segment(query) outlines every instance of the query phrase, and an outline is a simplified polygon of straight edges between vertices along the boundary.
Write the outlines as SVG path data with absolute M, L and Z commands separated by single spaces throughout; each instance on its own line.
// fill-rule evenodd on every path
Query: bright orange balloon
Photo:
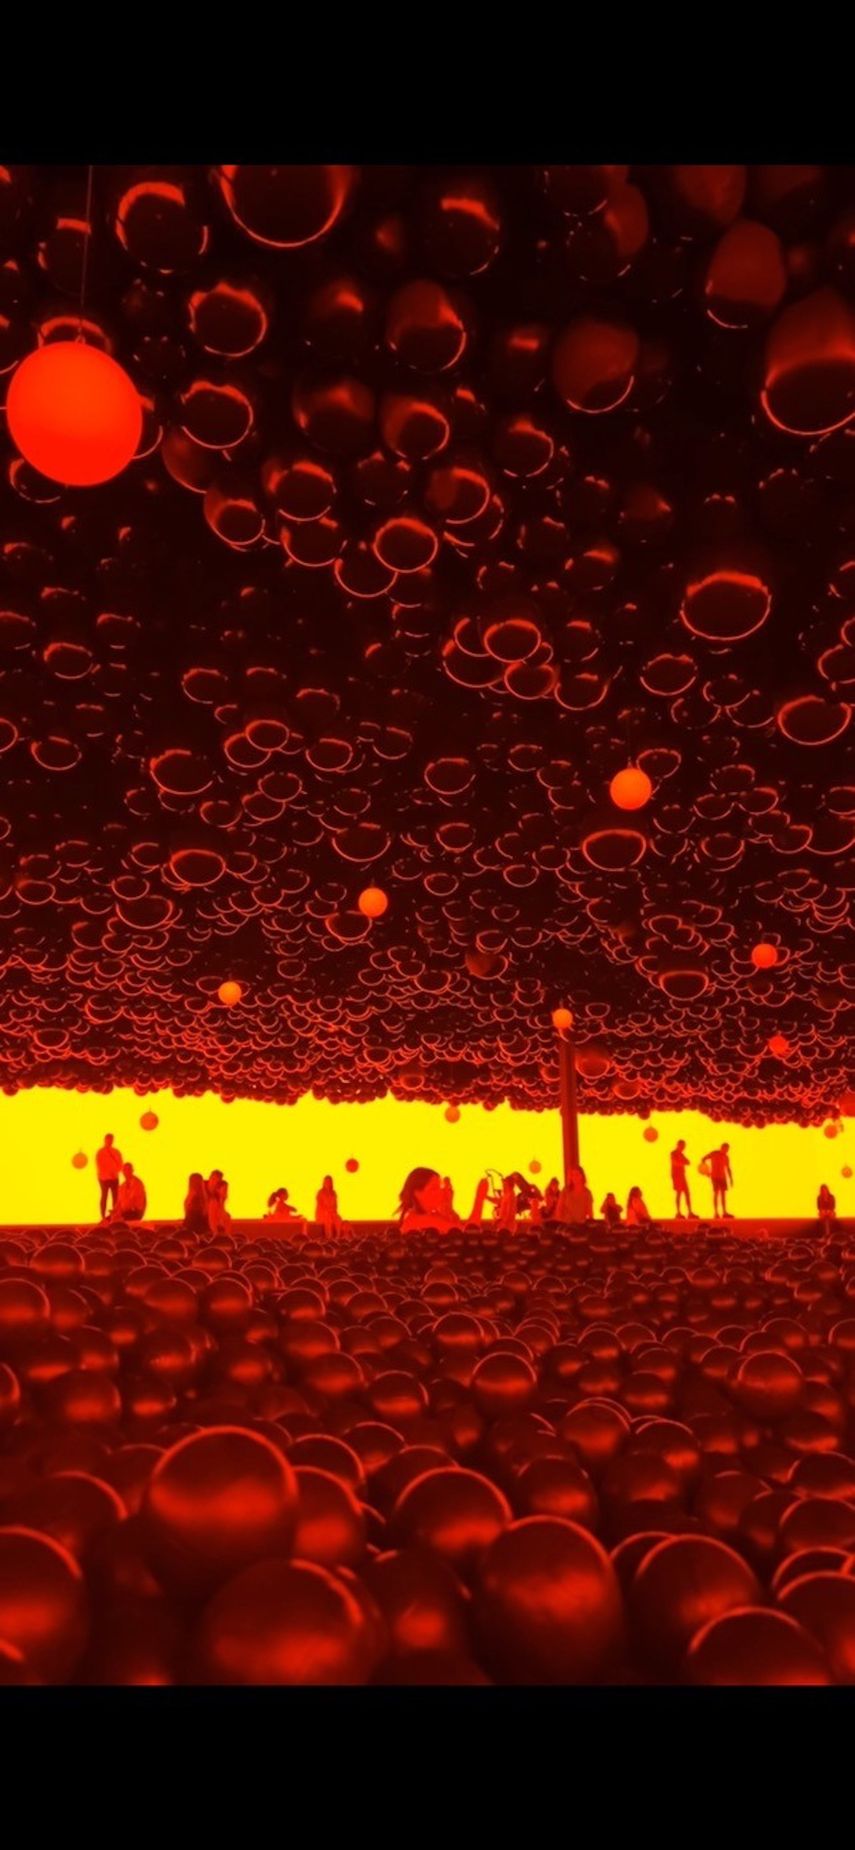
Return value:
M 12 378 L 7 397 L 7 416 L 10 435 L 26 461 L 48 478 L 70 486 L 90 486 L 112 479 L 126 467 L 138 450 L 142 429 L 142 405 L 135 387 L 120 365 L 102 350 L 78 340 L 49 343 L 36 349 L 21 362 Z
M 563 1007 L 558 1007 L 552 1011 L 551 1017 L 553 1026 L 559 1031 L 572 1029 L 573 1024 L 573 1016 L 571 1011 Z
M 458 1107 L 454 1105 L 449 1105 L 444 1114 L 446 1121 L 451 1124 L 457 1123 L 460 1118 L 460 1111 Z
M 240 984 L 234 981 L 225 981 L 219 987 L 217 993 L 219 1001 L 226 1007 L 234 1007 L 241 1001 L 243 992 Z
M 360 893 L 357 903 L 359 909 L 365 917 L 372 920 L 381 917 L 387 909 L 389 903 L 387 894 L 380 888 L 375 886 L 369 886 Z
M 81 1170 L 87 1166 L 89 1160 L 87 1156 L 84 1152 L 78 1152 L 71 1158 L 72 1164 L 76 1169 Z
M 140 1127 L 146 1131 L 152 1131 L 158 1126 L 159 1120 L 157 1115 L 152 1111 L 146 1111 L 140 1118 Z
M 841 1174 L 842 1178 L 847 1180 L 852 1178 L 852 1168 L 848 1165 L 844 1165 L 841 1169 Z
M 768 1051 L 779 1058 L 783 1058 L 790 1052 L 790 1043 L 784 1035 L 776 1034 L 769 1038 L 767 1045 Z
M 648 1126 L 644 1129 L 643 1136 L 646 1141 L 652 1143 L 658 1140 L 659 1134 L 658 1130 L 652 1126 Z
M 651 780 L 644 771 L 634 766 L 628 766 L 613 777 L 610 784 L 610 797 L 617 807 L 626 810 L 636 810 L 644 807 L 652 795 L 653 787 Z
M 774 967 L 778 961 L 778 952 L 776 946 L 764 941 L 760 941 L 751 950 L 751 960 L 756 969 L 768 969 Z

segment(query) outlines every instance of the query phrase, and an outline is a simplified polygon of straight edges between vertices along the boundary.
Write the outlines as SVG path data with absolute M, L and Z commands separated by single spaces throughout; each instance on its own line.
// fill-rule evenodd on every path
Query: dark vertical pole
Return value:
M 571 1169 L 579 1168 L 579 1142 L 574 1041 L 568 1033 L 562 1032 L 559 1037 L 560 1100 L 564 1170 L 564 1181 L 568 1181 Z

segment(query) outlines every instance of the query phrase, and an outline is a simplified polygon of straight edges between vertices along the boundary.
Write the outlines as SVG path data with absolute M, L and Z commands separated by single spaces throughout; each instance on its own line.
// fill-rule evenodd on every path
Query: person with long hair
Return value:
M 636 1185 L 630 1189 L 626 1209 L 626 1226 L 640 1227 L 650 1224 L 651 1217 L 644 1201 L 640 1186 Z
M 263 1219 L 270 1221 L 288 1222 L 302 1218 L 297 1210 L 290 1205 L 288 1188 L 279 1187 L 270 1194 L 267 1205 L 267 1212 Z
M 829 1234 L 832 1228 L 836 1212 L 836 1200 L 827 1184 L 823 1183 L 820 1187 L 817 1199 L 817 1213 L 824 1233 Z
M 400 1230 L 405 1233 L 429 1229 L 447 1233 L 460 1225 L 480 1224 L 490 1185 L 486 1177 L 482 1178 L 478 1185 L 470 1214 L 466 1219 L 456 1213 L 449 1215 L 443 1208 L 442 1182 L 436 1169 L 420 1166 L 411 1170 L 405 1180 L 400 1193 L 399 1210 Z
M 560 1194 L 557 1211 L 557 1218 L 565 1224 L 585 1224 L 593 1219 L 593 1198 L 584 1170 L 576 1166 L 571 1171 L 568 1179 Z
M 315 1219 L 321 1230 L 326 1235 L 341 1233 L 342 1223 L 338 1208 L 337 1194 L 331 1175 L 326 1175 L 316 1197 Z
M 221 1170 L 215 1169 L 211 1173 L 206 1186 L 208 1201 L 209 1229 L 214 1234 L 227 1232 L 231 1224 L 231 1217 L 227 1209 L 228 1185 Z
M 196 1235 L 202 1235 L 210 1232 L 209 1207 L 209 1200 L 204 1180 L 200 1172 L 194 1172 L 189 1176 L 187 1193 L 184 1204 L 184 1218 L 182 1231 Z
M 557 1177 L 552 1177 L 548 1183 L 544 1192 L 542 1219 L 548 1221 L 556 1218 L 558 1203 L 561 1191 Z
M 608 1230 L 614 1230 L 622 1225 L 622 1211 L 614 1193 L 610 1191 L 606 1196 L 601 1206 L 600 1212 Z

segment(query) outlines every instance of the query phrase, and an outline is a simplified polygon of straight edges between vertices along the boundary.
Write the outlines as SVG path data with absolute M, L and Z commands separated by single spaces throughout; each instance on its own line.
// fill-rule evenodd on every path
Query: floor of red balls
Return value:
M 213 1239 L 151 1229 L 99 1228 L 62 1236 L 35 1228 L 0 1239 L 0 1685 L 827 1685 L 855 1683 L 855 1236 L 787 1230 L 762 1239 L 704 1226 L 634 1233 L 568 1228 L 401 1238 L 396 1231 L 333 1241 L 239 1234 Z

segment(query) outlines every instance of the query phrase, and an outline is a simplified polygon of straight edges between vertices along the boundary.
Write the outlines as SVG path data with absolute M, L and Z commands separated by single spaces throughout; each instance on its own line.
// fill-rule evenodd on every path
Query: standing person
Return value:
M 228 1185 L 221 1171 L 216 1169 L 211 1172 L 206 1185 L 208 1205 L 209 1228 L 212 1234 L 226 1233 L 231 1223 L 231 1218 L 227 1210 Z
M 821 1224 L 823 1233 L 827 1235 L 831 1231 L 836 1211 L 836 1200 L 827 1185 L 823 1183 L 820 1188 L 817 1199 L 817 1211 L 819 1220 Z
M 703 1159 L 701 1167 L 703 1173 L 708 1175 L 712 1184 L 714 1218 L 731 1218 L 727 1206 L 726 1194 L 728 1187 L 733 1187 L 733 1179 L 729 1157 L 729 1143 L 725 1142 L 718 1148 L 710 1153 Z
M 102 1147 L 96 1153 L 96 1172 L 100 1187 L 100 1216 L 102 1220 L 107 1220 L 107 1203 L 109 1197 L 113 1211 L 117 1202 L 119 1179 L 123 1165 L 123 1160 L 120 1152 L 115 1146 L 113 1133 L 106 1133 Z
M 507 1231 L 516 1232 L 517 1203 L 516 1186 L 515 1176 L 511 1175 L 503 1178 L 501 1193 L 498 1198 L 495 1209 L 495 1219 L 498 1226 Z
M 672 1186 L 675 1194 L 676 1208 L 676 1218 L 681 1219 L 686 1217 L 681 1210 L 681 1201 L 685 1199 L 686 1209 L 689 1217 L 694 1218 L 687 1179 L 688 1168 L 691 1160 L 687 1155 L 685 1139 L 680 1138 L 670 1156 Z
M 323 1179 L 322 1187 L 317 1193 L 315 1219 L 321 1230 L 327 1236 L 340 1233 L 342 1228 L 338 1207 L 337 1193 L 331 1176 L 327 1175 Z
M 544 1192 L 543 1211 L 542 1219 L 546 1221 L 556 1218 L 558 1204 L 560 1193 L 560 1186 L 557 1178 L 553 1176 L 548 1183 Z
M 125 1221 L 140 1221 L 145 1218 L 147 1199 L 145 1187 L 140 1177 L 136 1175 L 133 1164 L 127 1161 L 122 1168 L 122 1181 L 118 1188 L 116 1217 Z
M 571 1169 L 568 1181 L 559 1198 L 558 1209 L 558 1219 L 567 1224 L 583 1225 L 593 1219 L 594 1210 L 592 1192 L 588 1186 L 584 1170 L 578 1167 Z
M 189 1176 L 187 1193 L 184 1204 L 184 1218 L 182 1231 L 199 1236 L 206 1235 L 210 1230 L 209 1207 L 209 1199 L 205 1183 L 201 1173 L 195 1172 Z
M 611 1231 L 622 1224 L 622 1210 L 613 1192 L 609 1191 L 601 1205 L 600 1212 L 607 1228 Z
M 636 1185 L 631 1188 L 629 1193 L 626 1212 L 626 1225 L 638 1227 L 650 1224 L 651 1217 L 644 1201 L 641 1188 Z

